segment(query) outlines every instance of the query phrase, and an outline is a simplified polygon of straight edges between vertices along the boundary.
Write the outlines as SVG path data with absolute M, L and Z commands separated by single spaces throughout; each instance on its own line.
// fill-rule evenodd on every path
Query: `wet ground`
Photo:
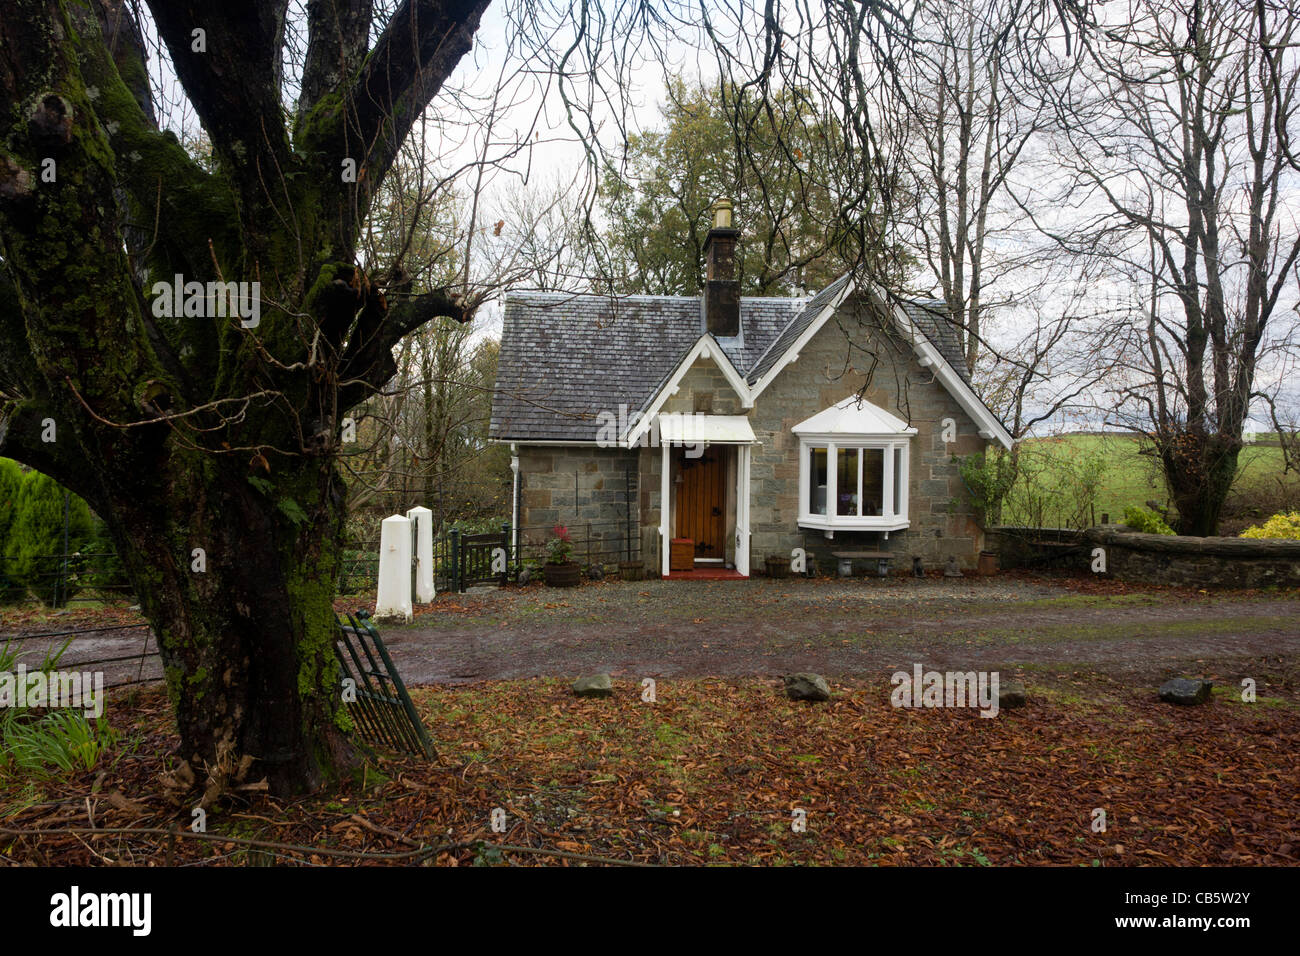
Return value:
M 1045 675 L 1083 670 L 1148 681 L 1181 673 L 1231 677 L 1269 675 L 1272 693 L 1297 694 L 1294 669 L 1300 647 L 1300 594 L 1209 594 L 1163 590 L 1097 594 L 1079 590 L 1074 582 L 1000 578 L 996 580 L 786 581 L 608 583 L 567 592 L 551 589 L 493 591 L 444 599 L 448 609 L 421 615 L 411 627 L 385 629 L 385 639 L 408 683 L 449 683 L 604 672 L 631 677 L 767 676 L 808 669 L 833 677 L 873 676 L 920 664 L 938 669 L 989 669 L 998 666 Z
M 404 680 L 411 685 L 605 673 L 627 677 L 768 676 L 808 669 L 833 678 L 879 676 L 920 663 L 933 669 L 1006 669 L 1047 678 L 1080 670 L 1148 682 L 1180 674 L 1267 681 L 1269 694 L 1300 698 L 1296 660 L 1300 659 L 1300 595 L 1289 593 L 1209 593 L 1172 590 L 1096 589 L 1093 581 L 1005 576 L 992 579 L 898 579 L 602 582 L 573 589 L 486 589 L 463 595 L 443 595 L 410 626 L 381 629 Z M 160 677 L 156 656 L 140 664 L 140 651 L 156 646 L 143 627 L 78 633 L 62 656 L 64 669 L 97 659 L 109 685 Z M 25 662 L 32 667 L 60 637 L 21 641 Z M 69 625 L 0 629 L 0 640 L 12 635 L 73 628 Z

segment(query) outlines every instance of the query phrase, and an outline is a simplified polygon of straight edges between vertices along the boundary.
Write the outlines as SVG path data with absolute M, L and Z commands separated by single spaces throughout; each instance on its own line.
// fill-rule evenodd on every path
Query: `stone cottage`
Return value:
M 953 556 L 963 568 L 974 568 L 984 538 L 953 457 L 979 452 L 993 441 L 1010 448 L 1012 436 L 973 391 L 956 336 L 940 314 L 923 303 L 899 301 L 844 276 L 809 299 L 740 297 L 734 263 L 739 232 L 731 224 L 729 204 L 719 203 L 706 245 L 707 274 L 703 296 L 611 296 L 518 292 L 507 295 L 490 438 L 511 445 L 515 535 L 542 536 L 555 524 L 590 528 L 612 555 L 640 557 L 649 573 L 669 574 L 671 561 L 681 567 L 728 569 L 741 576 L 762 571 L 767 556 L 789 557 L 800 547 L 824 569 L 835 567 L 834 553 L 889 552 L 896 568 L 910 569 L 913 556 L 932 568 Z

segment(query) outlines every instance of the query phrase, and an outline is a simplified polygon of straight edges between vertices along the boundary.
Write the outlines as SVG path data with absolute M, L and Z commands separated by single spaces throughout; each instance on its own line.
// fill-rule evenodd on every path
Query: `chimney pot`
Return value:
M 728 229 L 732 228 L 732 202 L 728 199 L 719 199 L 712 205 L 713 220 L 712 225 L 714 229 Z

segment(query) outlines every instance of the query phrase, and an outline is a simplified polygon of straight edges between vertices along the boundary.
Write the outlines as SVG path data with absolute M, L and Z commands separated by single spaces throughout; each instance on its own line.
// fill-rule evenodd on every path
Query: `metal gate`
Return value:
M 435 542 L 435 556 L 436 578 L 439 589 L 461 592 L 474 585 L 507 583 L 510 563 L 510 524 L 505 524 L 500 532 L 477 534 L 465 534 L 453 527 L 439 540 Z
M 347 703 L 348 713 L 352 716 L 355 734 L 373 744 L 431 758 L 435 756 L 434 747 L 382 639 L 362 611 L 357 616 L 347 615 L 346 622 L 339 621 L 339 634 L 335 649 L 344 679 L 351 680 L 355 698 Z

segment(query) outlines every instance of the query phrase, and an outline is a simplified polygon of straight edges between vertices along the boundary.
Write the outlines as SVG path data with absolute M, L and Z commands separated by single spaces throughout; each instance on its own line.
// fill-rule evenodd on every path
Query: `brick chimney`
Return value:
M 704 328 L 716 337 L 735 337 L 741 334 L 739 281 L 736 277 L 735 251 L 739 230 L 733 227 L 731 200 L 719 199 L 712 207 L 712 227 L 707 235 L 705 246 L 707 269 L 703 300 Z

